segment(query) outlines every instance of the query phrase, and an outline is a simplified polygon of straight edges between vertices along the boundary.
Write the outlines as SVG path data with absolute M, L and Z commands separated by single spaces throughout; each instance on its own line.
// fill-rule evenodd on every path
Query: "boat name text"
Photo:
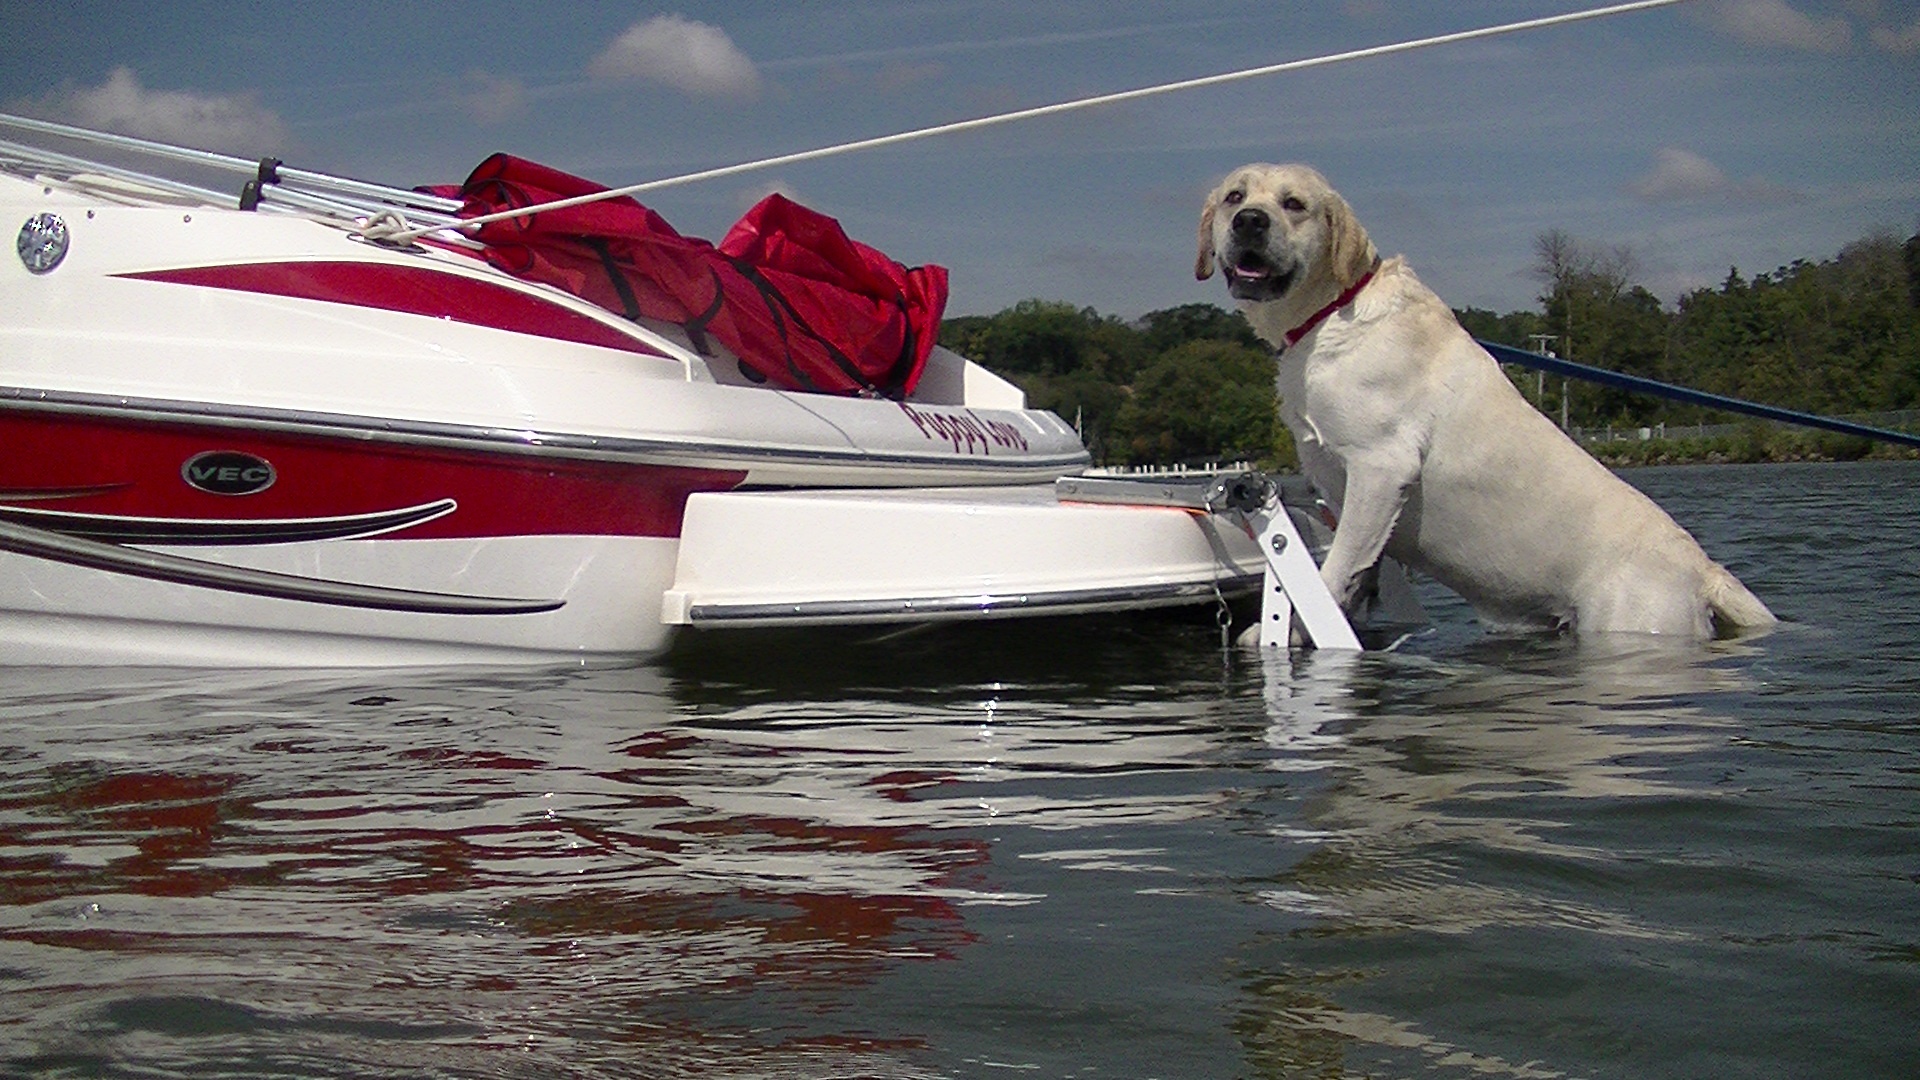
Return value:
M 972 453 L 990 454 L 995 446 L 1007 449 L 1029 450 L 1029 444 L 1023 433 L 1014 424 L 980 417 L 969 409 L 959 414 L 916 408 L 901 402 L 899 406 L 928 439 L 946 441 L 956 453 Z

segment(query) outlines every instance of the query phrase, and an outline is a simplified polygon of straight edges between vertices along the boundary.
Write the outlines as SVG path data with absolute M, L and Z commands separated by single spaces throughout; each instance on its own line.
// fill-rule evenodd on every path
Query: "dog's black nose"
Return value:
M 1234 234 L 1244 236 L 1255 236 L 1266 233 L 1270 225 L 1269 215 L 1263 211 L 1247 207 L 1236 213 L 1232 219 L 1231 228 Z

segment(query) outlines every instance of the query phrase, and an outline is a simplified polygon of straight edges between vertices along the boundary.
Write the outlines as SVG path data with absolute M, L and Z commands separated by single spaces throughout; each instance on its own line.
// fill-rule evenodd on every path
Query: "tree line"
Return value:
M 1920 237 L 1869 236 L 1821 262 L 1801 261 L 1748 279 L 1733 268 L 1718 286 L 1691 290 L 1670 309 L 1636 280 L 1639 265 L 1631 249 L 1594 247 L 1555 229 L 1536 237 L 1534 270 L 1543 287 L 1538 309 L 1501 313 L 1471 308 L 1455 312 L 1472 335 L 1521 348 L 1544 348 L 1576 362 L 1793 409 L 1829 415 L 1920 408 Z M 1078 427 L 1098 463 L 1171 464 L 1248 458 L 1272 465 L 1292 464 L 1292 445 L 1273 408 L 1273 354 L 1239 315 L 1204 302 L 1153 312 L 1132 323 L 1069 304 L 1035 299 L 993 315 L 948 318 L 940 342 L 1021 385 L 1033 407 L 1049 409 Z M 1714 422 L 1726 418 L 1696 406 L 1515 370 L 1509 373 L 1524 394 L 1552 418 L 1583 429 Z
M 1133 324 L 1070 304 L 1028 299 L 995 315 L 949 318 L 942 324 L 940 343 L 1017 383 L 1027 394 L 1030 407 L 1051 410 L 1077 428 L 1099 464 L 1196 463 L 1207 460 L 1274 459 L 1276 444 L 1273 356 L 1240 315 L 1209 304 L 1192 304 L 1150 313 Z

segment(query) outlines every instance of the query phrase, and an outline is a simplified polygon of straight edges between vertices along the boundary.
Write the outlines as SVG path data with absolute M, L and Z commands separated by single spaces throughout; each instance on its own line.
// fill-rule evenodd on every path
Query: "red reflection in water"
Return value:
M 10 904 L 35 903 L 63 896 L 109 891 L 171 897 L 208 896 L 233 883 L 228 875 L 189 864 L 212 853 L 220 839 L 224 804 L 238 779 L 227 775 L 142 772 L 101 775 L 64 769 L 52 775 L 40 796 L 6 800 L 8 811 L 50 824 L 22 829 L 6 845 L 13 850 L 0 863 L 0 900 Z M 133 847 L 134 853 L 111 860 L 110 869 L 72 864 L 61 854 L 70 846 L 104 843 Z
M 215 897 L 242 887 L 364 900 L 509 893 L 499 905 L 504 921 L 531 938 L 730 932 L 729 951 L 738 951 L 738 930 L 753 930 L 752 978 L 781 977 L 813 983 L 862 981 L 902 957 L 949 958 L 971 938 L 958 909 L 938 892 L 990 856 L 984 842 L 952 839 L 920 826 L 833 824 L 789 816 L 714 814 L 637 770 L 599 775 L 634 787 L 614 808 L 486 823 L 485 802 L 449 811 L 431 792 L 411 801 L 341 789 L 246 797 L 238 775 L 150 770 L 102 774 L 94 767 L 48 773 L 43 784 L 0 803 L 13 818 L 34 821 L 0 843 L 0 905 L 24 905 L 125 894 L 158 897 Z M 431 768 L 439 784 L 463 785 L 488 773 L 548 768 L 540 760 L 484 750 L 427 747 L 394 754 L 412 770 Z M 918 883 L 911 892 L 863 891 L 857 876 L 834 868 L 841 856 L 882 856 L 896 885 L 903 872 Z M 113 949 L 138 947 L 137 936 L 107 935 L 94 927 L 22 930 L 13 935 L 46 943 Z M 557 890 L 551 877 L 516 870 L 516 860 L 531 858 L 598 861 L 579 885 Z M 817 856 L 827 884 L 783 877 L 775 884 L 753 872 L 754 856 L 779 856 L 788 875 L 795 855 Z M 890 800 L 907 799 L 912 788 L 941 782 L 936 774 L 890 773 L 871 781 Z M 668 754 L 693 749 L 700 739 L 647 739 L 646 748 Z M 698 860 L 719 852 L 738 880 L 732 885 Z M 77 849 L 132 849 L 102 861 L 70 857 Z M 255 751 L 302 753 L 312 748 L 261 741 Z

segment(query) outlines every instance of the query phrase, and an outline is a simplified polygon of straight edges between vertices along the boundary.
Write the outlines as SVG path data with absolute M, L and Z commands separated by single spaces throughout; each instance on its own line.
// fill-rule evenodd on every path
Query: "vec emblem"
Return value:
M 182 465 L 181 474 L 184 481 L 193 488 L 213 494 L 235 496 L 255 494 L 270 487 L 276 481 L 276 472 L 268 461 L 251 454 L 235 451 L 209 451 L 192 456 Z

